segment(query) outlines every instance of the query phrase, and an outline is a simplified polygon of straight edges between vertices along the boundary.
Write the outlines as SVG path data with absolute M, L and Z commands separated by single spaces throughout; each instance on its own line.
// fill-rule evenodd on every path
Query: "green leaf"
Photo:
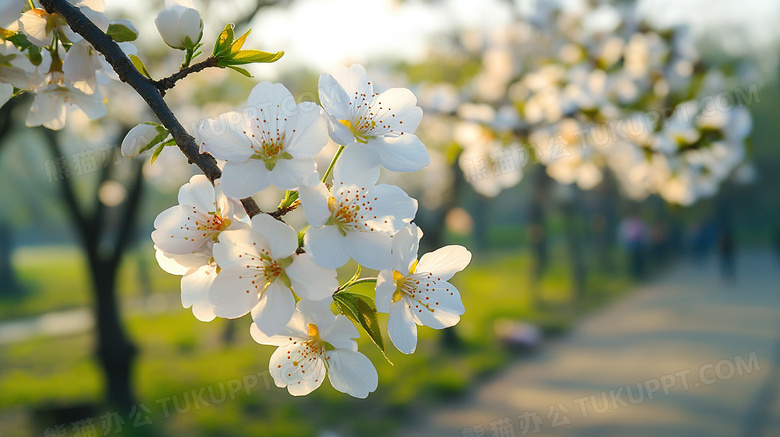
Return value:
M 241 50 L 232 56 L 229 60 L 230 65 L 237 65 L 253 63 L 271 63 L 277 61 L 284 55 L 284 51 L 274 52 L 268 52 L 257 50 Z
M 154 151 L 152 155 L 150 160 L 150 164 L 153 164 L 166 146 L 165 144 L 162 144 L 156 148 Z
M 137 29 L 131 28 L 127 25 L 122 23 L 113 22 L 109 26 L 106 32 L 114 41 L 119 42 L 124 42 L 133 41 L 137 39 L 138 35 Z
M 233 54 L 238 53 L 242 48 L 247 38 L 251 31 L 251 29 L 250 29 L 232 44 L 230 49 L 230 53 Z
M 234 26 L 232 23 L 228 23 L 218 37 L 215 43 L 212 55 L 219 58 L 222 55 L 230 52 L 233 43 L 234 35 Z
M 298 242 L 298 247 L 303 247 L 304 245 L 304 241 L 305 235 L 310 226 L 306 225 L 302 230 L 298 232 L 297 236 Z
M 28 49 L 29 59 L 32 64 L 36 66 L 40 65 L 42 61 L 42 57 L 41 50 L 40 48 L 34 45 L 31 45 Z
M 21 51 L 27 50 L 29 59 L 34 65 L 38 66 L 42 61 L 41 49 L 37 46 L 31 43 L 23 33 L 19 32 L 12 32 L 4 29 L 0 29 L 0 39 L 4 39 L 9 41 L 15 45 Z
M 348 282 L 347 280 L 347 284 L 351 284 L 355 282 L 360 276 L 361 272 L 361 267 L 358 263 L 356 271 L 352 277 Z
M 358 294 L 346 292 L 335 293 L 333 298 L 340 312 L 354 323 L 360 324 L 367 333 L 373 342 L 382 353 L 385 359 L 392 365 L 393 365 L 385 353 L 385 346 L 377 318 L 377 311 L 374 305 L 372 298 Z
M 248 71 L 242 68 L 232 65 L 226 65 L 225 67 L 232 69 L 238 72 L 247 77 L 251 78 L 252 76 Z
M 150 79 L 152 79 L 151 75 L 150 74 L 146 68 L 144 64 L 138 56 L 130 54 L 129 57 L 136 69 Z
M 169 131 L 163 126 L 159 124 L 152 122 L 144 122 L 140 124 L 155 126 L 157 134 L 151 141 L 139 150 L 139 154 L 151 149 L 165 140 L 169 136 Z M 162 145 L 167 147 L 167 142 Z

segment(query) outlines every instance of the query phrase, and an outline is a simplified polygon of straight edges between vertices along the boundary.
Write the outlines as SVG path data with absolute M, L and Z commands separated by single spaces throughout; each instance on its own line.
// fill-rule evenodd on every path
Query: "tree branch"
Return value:
M 108 262 L 114 268 L 118 267 L 127 245 L 130 239 L 134 234 L 135 226 L 135 220 L 138 213 L 143 190 L 143 182 L 142 163 L 139 161 L 133 170 L 133 179 L 128 191 L 128 195 L 124 205 L 124 209 L 117 233 L 117 239 L 111 256 Z
M 155 83 L 141 74 L 134 66 L 130 60 L 116 43 L 93 23 L 76 7 L 66 0 L 41 0 L 42 6 L 50 13 L 56 13 L 64 18 L 73 31 L 79 34 L 104 56 L 122 81 L 130 85 L 146 102 L 160 121 L 171 133 L 178 146 L 191 163 L 196 164 L 212 183 L 222 175 L 214 158 L 207 154 L 200 154 L 199 149 L 193 137 L 189 135 L 168 106 Z M 250 217 L 262 212 L 252 198 L 241 199 L 241 201 Z
M 300 200 L 296 200 L 295 202 L 288 206 L 284 207 L 278 207 L 274 212 L 267 213 L 278 220 L 281 220 L 281 217 L 294 210 L 300 205 Z
M 73 222 L 77 229 L 87 251 L 90 256 L 94 254 L 99 236 L 94 236 L 92 232 L 89 220 L 82 209 L 76 197 L 74 188 L 70 179 L 70 175 L 62 175 L 59 181 L 62 198 L 70 215 Z M 49 150 L 51 156 L 55 161 L 62 156 L 62 153 L 57 132 L 44 128 L 40 128 L 46 139 L 45 144 Z
M 190 74 L 199 72 L 207 68 L 217 66 L 217 59 L 213 56 L 209 56 L 206 60 L 199 62 L 177 72 L 172 75 L 154 82 L 154 84 L 164 97 L 166 90 L 174 88 L 176 82 L 184 78 Z

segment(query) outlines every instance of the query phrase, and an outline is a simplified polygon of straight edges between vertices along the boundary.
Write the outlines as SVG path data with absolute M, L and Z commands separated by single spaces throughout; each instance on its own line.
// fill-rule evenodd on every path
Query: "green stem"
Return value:
M 186 49 L 185 59 L 181 66 L 180 67 L 180 71 L 185 69 L 189 67 L 190 64 L 193 57 L 194 51 L 191 47 Z
M 290 207 L 299 197 L 298 191 L 294 190 L 287 190 L 284 198 L 280 203 L 277 208 L 277 210 L 284 210 Z
M 378 278 L 374 277 L 364 277 L 366 278 L 361 278 L 351 282 L 349 282 L 339 287 L 336 291 L 336 293 L 340 292 L 352 287 L 353 286 L 362 283 L 376 283 Z
M 324 175 L 322 179 L 322 182 L 326 182 L 327 179 L 332 171 L 335 164 L 340 155 L 345 147 L 346 146 L 340 145 L 339 148 L 335 154 Z

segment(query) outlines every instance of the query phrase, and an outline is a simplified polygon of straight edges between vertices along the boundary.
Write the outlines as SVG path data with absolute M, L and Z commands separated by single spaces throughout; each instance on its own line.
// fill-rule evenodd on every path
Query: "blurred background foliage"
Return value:
M 127 423 L 117 435 L 186 435 L 199 436 L 248 435 L 298 436 L 325 435 L 389 435 L 402 421 L 438 403 L 466 394 L 472 386 L 528 349 L 506 346 L 503 326 L 531 328 L 529 344 L 533 344 L 533 327 L 546 339 L 565 332 L 576 320 L 620 295 L 685 253 L 713 248 L 716 239 L 706 231 L 725 209 L 730 214 L 739 246 L 780 244 L 780 149 L 775 144 L 779 135 L 780 91 L 777 85 L 777 32 L 749 46 L 762 61 L 763 77 L 758 101 L 749 108 L 754 121 L 750 148 L 757 177 L 751 185 L 724 184 L 718 195 L 687 208 L 671 205 L 652 195 L 641 203 L 623 197 L 609 174 L 600 188 L 590 191 L 553 189 L 545 204 L 544 225 L 549 242 L 544 269 L 540 268 L 532 217 L 533 181 L 545 178 L 542 165 L 526 167 L 524 181 L 489 199 L 474 192 L 454 167 L 457 150 L 451 142 L 422 136 L 424 144 L 442 151 L 443 161 L 414 181 L 393 181 L 421 200 L 418 221 L 435 245 L 463 244 L 476 253 L 470 268 L 454 278 L 468 311 L 457 328 L 444 333 L 423 328 L 417 354 L 405 356 L 389 347 L 389 365 L 364 335 L 359 346 L 379 368 L 379 389 L 366 400 L 356 400 L 336 392 L 327 384 L 306 398 L 294 398 L 262 377 L 249 394 L 243 385 L 234 398 L 206 407 L 183 406 L 194 390 L 210 387 L 218 392 L 230 381 L 265 372 L 272 348 L 258 346 L 245 334 L 250 320 L 199 322 L 179 304 L 178 278 L 162 272 L 155 263 L 150 235 L 155 215 L 175 203 L 177 189 L 193 173 L 177 150 L 166 151 L 156 165 L 144 169 L 146 180 L 136 231 L 121 264 L 117 285 L 124 325 L 139 349 L 134 388 L 138 401 L 148 406 L 151 424 L 135 427 Z M 74 435 L 73 420 L 92 416 L 101 435 L 103 379 L 93 355 L 95 338 L 81 310 L 92 303 L 87 262 L 49 171 L 52 159 L 38 133 L 22 128 L 26 103 L 5 114 L 8 133 L 0 142 L 0 263 L 9 266 L 0 287 L 0 429 L 4 436 L 39 435 L 54 425 L 65 424 L 68 435 Z M 254 69 L 255 80 L 220 71 L 207 71 L 169 93 L 168 97 L 184 125 L 241 103 L 257 80 L 280 80 L 300 99 L 313 100 L 319 72 L 328 66 L 320 59 L 301 54 L 268 70 Z M 364 60 L 364 52 L 332 54 L 332 65 L 361 61 L 385 83 L 449 83 L 462 87 L 480 71 L 480 61 L 461 53 L 437 51 L 437 42 L 458 37 L 457 29 L 430 35 L 426 48 L 393 45 Z M 261 49 L 295 51 L 290 47 L 277 47 L 262 24 L 298 14 L 312 1 L 253 2 L 245 0 L 228 9 L 216 2 L 206 2 L 204 18 L 215 29 L 228 20 L 254 26 Z M 117 85 L 115 123 L 93 124 L 76 120 L 71 128 L 87 132 L 86 139 L 69 132 L 64 139 L 66 158 L 73 163 L 79 150 L 98 150 L 115 145 L 120 126 L 145 119 L 139 99 Z M 179 62 L 158 42 L 151 21 L 161 2 L 143 2 L 143 7 L 108 1 L 109 14 L 131 17 L 145 36 L 138 44 L 153 75 L 174 70 Z M 658 236 L 644 251 L 645 265 L 638 272 L 617 237 L 617 221 L 628 216 L 640 216 Z M 70 179 L 82 205 L 103 201 L 111 214 L 127 194 L 122 187 L 99 185 L 97 173 L 72 171 Z M 372 7 L 427 17 L 421 10 L 467 10 L 459 1 L 387 2 Z M 715 62 L 729 60 L 735 53 L 707 31 L 700 33 L 701 50 Z M 454 178 L 449 197 L 426 202 L 425 181 Z M 354 38 L 371 38 L 371 19 L 355 23 Z M 132 163 L 120 158 L 112 165 L 120 179 L 130 174 Z M 485 22 L 503 11 L 498 0 L 484 7 L 496 9 L 480 16 Z M 184 413 L 169 405 L 170 414 L 165 415 L 160 403 L 175 397 Z M 317 38 L 317 31 L 297 29 L 302 44 Z M 423 56 L 387 56 L 408 49 Z M 348 2 L 333 2 L 333 14 Z M 569 198 L 580 199 L 571 210 Z M 275 200 L 260 198 L 261 206 Z

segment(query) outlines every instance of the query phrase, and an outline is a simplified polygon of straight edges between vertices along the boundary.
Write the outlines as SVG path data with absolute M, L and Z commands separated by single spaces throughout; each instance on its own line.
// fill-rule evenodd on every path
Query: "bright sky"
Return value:
M 383 58 L 420 59 L 426 55 L 428 43 L 431 37 L 451 27 L 485 27 L 503 24 L 509 19 L 505 2 L 498 0 L 445 0 L 446 7 L 417 1 L 373 0 L 297 0 L 288 8 L 263 13 L 253 25 L 253 41 L 267 48 L 285 48 L 288 65 L 304 62 L 317 71 L 329 71 L 340 65 Z
M 506 23 L 511 17 L 507 0 L 292 0 L 287 7 L 266 7 L 252 24 L 253 32 L 246 46 L 269 50 L 286 50 L 284 62 L 262 67 L 265 76 L 306 65 L 316 71 L 331 71 L 338 66 L 354 62 L 365 63 L 384 58 L 418 60 L 424 57 L 431 37 L 450 29 L 475 28 L 489 29 Z M 689 22 L 697 32 L 709 31 L 708 37 L 721 38 L 725 50 L 740 54 L 749 45 L 767 48 L 774 54 L 780 37 L 780 0 L 638 0 L 642 10 L 664 24 Z M 212 1 L 207 11 L 204 7 L 205 39 L 210 45 L 223 24 L 250 8 L 254 0 Z M 109 13 L 121 16 L 138 14 L 138 3 L 106 0 Z M 159 42 L 153 22 L 154 10 L 137 24 L 147 42 Z M 151 9 L 161 7 L 162 0 L 145 0 Z M 532 4 L 540 0 L 514 0 L 519 4 Z M 207 2 L 195 0 L 196 5 L 205 6 Z

